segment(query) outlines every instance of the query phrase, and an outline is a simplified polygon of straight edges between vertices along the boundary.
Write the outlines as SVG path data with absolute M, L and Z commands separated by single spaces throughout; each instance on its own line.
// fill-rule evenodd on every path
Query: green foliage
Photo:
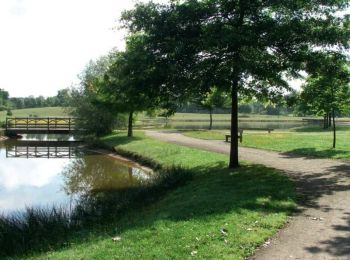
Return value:
M 199 102 L 198 102 L 200 106 L 207 110 L 212 111 L 215 109 L 213 108 L 224 108 L 226 104 L 227 106 L 228 101 L 227 94 L 223 92 L 216 87 L 212 87 L 209 92 L 205 94 L 203 98 L 200 98 Z
M 76 129 L 83 130 L 81 133 L 82 135 L 87 137 L 100 136 L 111 133 L 114 129 L 117 124 L 119 118 L 117 112 L 112 110 L 98 99 L 95 93 L 91 92 L 87 90 L 79 89 L 74 89 L 72 92 L 70 108 L 70 115 L 76 118 Z
M 13 114 L 11 110 L 9 109 L 8 108 L 6 115 L 7 116 L 11 117 Z
M 67 87 L 66 89 L 59 90 L 56 96 L 48 97 L 39 96 L 37 97 L 32 96 L 26 97 L 13 97 L 9 98 L 8 103 L 9 106 L 14 109 L 36 108 L 45 107 L 57 107 L 55 106 L 65 107 L 69 103 L 70 95 L 70 91 Z
M 350 107 L 350 74 L 346 59 L 344 59 L 335 54 L 330 54 L 326 57 L 320 57 L 314 62 L 318 65 L 314 68 L 311 68 L 310 74 L 301 94 L 301 105 L 305 111 L 313 113 L 317 115 L 322 115 L 331 113 L 333 109 L 339 116 L 339 114 L 348 112 Z
M 124 13 L 123 18 L 126 27 L 132 32 L 143 33 L 147 40 L 149 50 L 159 59 L 160 65 L 169 65 L 168 69 L 178 70 L 182 73 L 171 82 L 177 86 L 175 90 L 179 95 L 185 89 L 194 93 L 199 90 L 195 86 L 178 81 L 182 76 L 194 77 L 205 93 L 210 86 L 214 85 L 227 91 L 231 90 L 232 80 L 238 77 L 240 83 L 239 87 L 242 94 L 251 95 L 262 97 L 267 95 L 278 96 L 279 91 L 289 87 L 284 78 L 285 74 L 292 76 L 297 76 L 300 69 L 304 69 L 305 63 L 315 51 L 314 46 L 342 45 L 347 47 L 349 32 L 346 19 L 335 15 L 338 11 L 345 10 L 349 1 L 300 1 L 296 4 L 293 0 L 280 2 L 243 1 L 239 0 L 231 1 L 228 5 L 227 1 L 215 0 L 217 1 L 178 1 L 163 5 L 151 3 L 147 4 L 139 3 L 135 9 Z
M 7 110 L 9 103 L 8 105 L 9 94 L 8 92 L 0 88 L 0 111 L 4 111 Z
M 134 113 L 145 111 L 151 111 L 161 107 L 170 115 L 173 111 L 167 99 L 162 99 L 159 90 L 160 86 L 157 78 L 159 74 L 154 69 L 154 56 L 145 50 L 144 36 L 136 35 L 132 35 L 127 40 L 126 50 L 123 52 L 115 52 L 113 56 L 113 61 L 105 74 L 104 83 L 101 88 L 102 98 L 118 111 L 129 114 L 128 135 L 132 137 L 132 131 L 133 117 Z
M 112 132 L 118 122 L 122 123 L 124 117 L 120 115 L 120 111 L 111 106 L 111 104 L 102 98 L 101 91 L 105 84 L 105 74 L 113 61 L 113 53 L 108 54 L 110 55 L 100 57 L 98 60 L 90 62 L 80 76 L 81 82 L 81 86 L 77 88 L 73 88 L 71 91 L 71 96 L 69 105 L 70 109 L 70 114 L 77 118 L 76 123 L 76 127 L 83 130 L 82 134 L 86 136 L 92 135 L 93 136 L 101 136 Z

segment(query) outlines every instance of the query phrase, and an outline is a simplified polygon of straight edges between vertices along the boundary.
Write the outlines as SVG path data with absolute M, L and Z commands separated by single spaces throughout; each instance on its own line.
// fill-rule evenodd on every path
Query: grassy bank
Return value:
M 40 117 L 62 117 L 67 116 L 67 114 L 62 107 L 46 107 L 42 108 L 34 108 L 24 109 L 12 110 L 12 114 L 14 114 L 10 117 L 27 117 L 31 116 Z M 6 111 L 1 111 L 0 114 L 0 121 L 5 121 L 6 117 Z
M 270 134 L 266 132 L 252 132 L 246 131 L 243 135 L 243 142 L 241 146 L 281 152 L 286 152 L 296 154 L 323 158 L 344 159 L 350 159 L 350 127 L 338 127 L 337 138 L 337 146 L 335 150 L 332 147 L 333 134 L 331 130 L 324 130 L 318 127 L 311 127 L 309 128 L 299 128 L 288 131 L 277 131 Z M 184 135 L 196 138 L 210 140 L 224 140 L 225 132 L 215 131 L 183 131 Z
M 193 257 L 203 258 L 214 258 L 241 259 L 254 253 L 255 249 L 270 237 L 286 223 L 288 214 L 295 210 L 294 191 L 293 185 L 285 176 L 274 170 L 259 166 L 245 164 L 238 170 L 230 170 L 226 168 L 227 158 L 223 155 L 163 143 L 145 137 L 139 132 L 135 138 L 127 139 L 122 133 L 103 138 L 104 144 L 134 156 L 144 158 L 163 167 L 170 166 L 175 166 L 193 174 L 193 179 L 173 191 L 167 193 L 159 200 L 150 205 L 145 205 L 133 210 L 128 211 L 109 222 L 103 229 L 97 232 L 87 230 L 85 238 L 71 242 L 65 248 L 33 256 L 40 259 L 134 259 L 138 258 L 145 259 L 185 259 Z

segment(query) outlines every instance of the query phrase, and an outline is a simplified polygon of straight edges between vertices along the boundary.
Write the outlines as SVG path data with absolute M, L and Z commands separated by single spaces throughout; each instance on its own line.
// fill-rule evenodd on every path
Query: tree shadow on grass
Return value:
M 321 150 L 317 150 L 314 148 L 297 148 L 299 149 L 294 149 L 287 152 L 280 153 L 286 157 L 291 158 L 302 158 L 304 157 L 308 159 L 332 158 L 349 159 L 350 159 L 350 151 L 335 149 L 330 148 L 330 149 Z
M 198 167 L 189 170 L 181 169 L 182 173 L 194 174 L 194 179 L 168 193 L 166 190 L 171 190 L 171 183 L 163 185 L 170 185 L 168 189 L 164 187 L 140 194 L 138 189 L 130 189 L 122 193 L 116 192 L 110 192 L 89 198 L 81 205 L 85 209 L 92 209 L 88 215 L 87 223 L 95 223 L 89 227 L 85 226 L 80 230 L 71 230 L 66 236 L 63 244 L 62 240 L 57 244 L 53 241 L 47 249 L 40 248 L 40 252 L 69 246 L 71 242 L 78 244 L 88 241 L 93 237 L 99 237 L 92 239 L 97 240 L 115 235 L 113 227 L 118 226 L 118 234 L 121 235 L 129 230 L 148 229 L 161 220 L 175 222 L 192 220 L 205 221 L 211 217 L 219 217 L 223 214 L 229 213 L 236 214 L 244 214 L 248 211 L 263 216 L 267 216 L 276 213 L 282 213 L 289 214 L 295 212 L 295 206 L 294 187 L 287 177 L 274 170 L 259 165 L 243 165 L 239 170 L 230 170 L 226 168 L 226 162 L 219 162 L 215 165 Z M 303 194 L 302 202 L 309 207 L 323 207 L 315 201 L 320 197 L 337 191 L 350 190 L 349 185 L 338 183 L 342 175 L 325 178 L 321 173 L 310 176 L 303 176 L 297 179 L 298 185 L 307 185 L 302 190 L 311 190 L 310 194 Z M 26 253 L 32 253 L 39 252 L 30 248 Z M 334 255 L 341 254 L 341 248 L 332 254 Z M 345 171 L 340 168 L 332 170 Z M 326 208 L 322 210 L 332 210 Z M 333 241 L 329 241 L 330 246 Z
M 174 221 L 180 221 L 194 218 L 198 219 L 207 217 L 211 215 L 221 214 L 233 211 L 239 211 L 243 209 L 253 210 L 265 214 L 290 211 L 294 208 L 292 204 L 285 204 L 286 201 L 292 200 L 293 188 L 290 182 L 286 180 L 286 177 L 279 174 L 262 166 L 258 166 L 244 165 L 241 169 L 234 171 L 226 169 L 226 164 L 211 168 L 206 172 L 192 183 L 178 189 L 164 199 L 161 204 L 167 205 L 162 210 L 162 217 Z M 199 172 L 204 169 L 194 169 L 195 172 Z M 267 198 L 267 200 L 259 201 L 260 198 Z

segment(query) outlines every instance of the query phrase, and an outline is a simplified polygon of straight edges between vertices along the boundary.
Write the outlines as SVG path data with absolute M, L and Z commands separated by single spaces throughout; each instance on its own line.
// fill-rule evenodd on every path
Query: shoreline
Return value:
M 89 148 L 86 150 L 90 151 L 105 155 L 121 161 L 124 163 L 128 164 L 128 166 L 130 166 L 138 168 L 148 173 L 154 173 L 155 171 L 155 170 L 149 167 L 142 165 L 136 161 L 125 156 L 123 156 L 119 154 L 115 151 L 112 151 L 108 149 L 96 148 Z

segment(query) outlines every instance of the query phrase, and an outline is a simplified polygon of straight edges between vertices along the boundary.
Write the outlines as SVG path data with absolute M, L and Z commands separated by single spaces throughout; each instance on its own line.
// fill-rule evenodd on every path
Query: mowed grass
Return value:
M 337 142 L 336 149 L 332 149 L 333 139 L 333 132 L 330 130 L 324 130 L 318 127 L 312 127 L 308 128 L 299 128 L 287 131 L 276 131 L 269 134 L 263 131 L 259 132 L 244 131 L 242 146 L 247 147 L 270 150 L 280 152 L 286 152 L 301 155 L 318 157 L 322 158 L 345 159 L 350 159 L 350 127 L 338 127 L 337 136 Z M 210 140 L 224 140 L 225 131 L 183 131 L 184 135 L 196 138 Z
M 123 216 L 116 219 L 101 231 L 85 231 L 86 235 L 84 239 L 77 239 L 60 250 L 31 256 L 37 259 L 188 259 L 193 257 L 201 259 L 242 259 L 253 254 L 257 247 L 261 245 L 286 223 L 289 215 L 296 207 L 293 183 L 284 175 L 275 170 L 260 166 L 245 164 L 238 170 L 227 170 L 227 157 L 223 155 L 182 147 L 147 138 L 143 134 L 138 132 L 136 137 L 130 139 L 125 137 L 125 133 L 119 133 L 103 138 L 103 142 L 111 147 L 139 154 L 165 166 L 180 166 L 194 173 L 193 179 L 184 185 L 168 193 L 163 197 L 152 204 L 131 210 Z M 121 239 L 115 242 L 111 239 L 116 236 Z
M 64 108 L 60 107 L 45 107 L 43 108 L 34 108 L 24 109 L 12 110 L 13 115 L 10 117 L 27 117 L 31 116 L 42 117 L 63 117 L 68 116 Z M 5 121 L 6 117 L 6 111 L 1 111 L 0 114 L 0 121 Z

